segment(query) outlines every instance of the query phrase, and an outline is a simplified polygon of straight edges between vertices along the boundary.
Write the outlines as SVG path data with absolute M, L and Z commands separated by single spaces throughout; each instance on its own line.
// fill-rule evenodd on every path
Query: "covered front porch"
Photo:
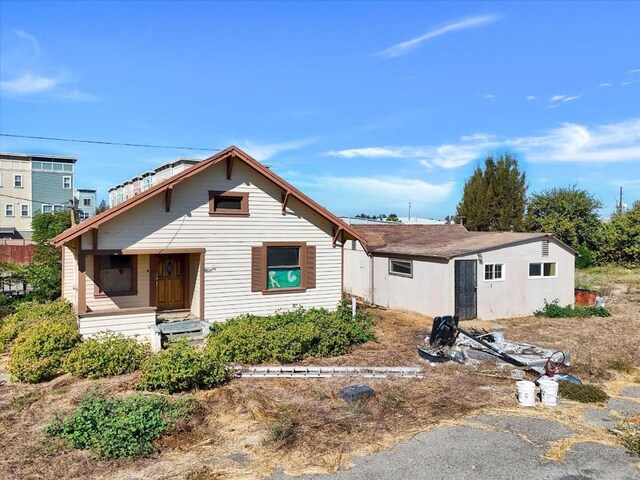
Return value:
M 76 251 L 78 269 L 76 305 L 80 331 L 83 336 L 90 336 L 108 330 L 128 336 L 135 336 L 154 345 L 175 335 L 205 333 L 209 326 L 202 323 L 204 316 L 204 263 L 205 249 L 136 249 L 106 250 L 94 248 Z M 180 326 L 170 326 L 181 322 Z

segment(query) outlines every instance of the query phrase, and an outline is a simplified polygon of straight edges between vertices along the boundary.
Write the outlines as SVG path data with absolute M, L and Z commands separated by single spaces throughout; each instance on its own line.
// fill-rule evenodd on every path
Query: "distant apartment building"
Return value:
M 76 202 L 77 213 L 79 222 L 95 216 L 97 204 L 97 195 L 95 189 L 82 189 L 80 188 L 75 191 L 74 197 Z
M 180 158 L 161 165 L 152 170 L 148 170 L 121 183 L 113 186 L 108 190 L 109 196 L 109 208 L 113 207 L 134 196 L 160 183 L 170 177 L 198 163 L 202 159 Z
M 31 239 L 32 231 L 31 220 L 36 212 L 46 213 L 58 212 L 70 209 L 72 205 L 73 195 L 75 157 L 69 157 L 48 155 L 13 153 L 0 153 L 0 237 L 7 238 L 18 238 Z

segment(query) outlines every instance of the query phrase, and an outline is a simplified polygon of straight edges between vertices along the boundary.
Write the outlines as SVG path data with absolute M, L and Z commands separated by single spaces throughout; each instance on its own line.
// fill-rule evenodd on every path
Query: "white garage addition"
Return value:
M 574 304 L 574 273 L 575 251 L 553 236 L 545 233 L 489 232 L 470 232 L 460 225 L 390 225 L 353 225 L 354 229 L 364 238 L 364 242 L 353 241 L 344 248 L 344 274 L 345 292 L 375 305 L 418 312 L 430 316 L 457 314 L 462 319 L 480 318 L 488 320 L 531 315 L 535 310 L 543 307 L 545 302 L 558 301 L 561 305 Z

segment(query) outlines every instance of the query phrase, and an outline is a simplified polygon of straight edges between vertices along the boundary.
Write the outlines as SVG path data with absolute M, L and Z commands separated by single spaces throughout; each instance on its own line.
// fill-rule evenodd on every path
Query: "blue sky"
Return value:
M 466 177 L 488 153 L 515 152 L 529 178 L 529 192 L 575 184 L 590 191 L 606 205 L 601 214 L 607 216 L 614 208 L 619 186 L 624 186 L 626 203 L 640 199 L 640 27 L 640 2 L 532 2 L 286 3 L 148 2 L 29 2 L 3 1 L 0 7 L 0 130 L 4 133 L 153 144 L 222 148 L 236 143 L 338 215 L 394 212 L 405 216 L 409 200 L 414 215 L 439 218 L 454 212 Z M 162 162 L 182 156 L 207 156 L 213 152 L 87 145 L 0 137 L 1 150 L 78 156 L 76 186 L 97 188 L 104 199 L 107 187 Z

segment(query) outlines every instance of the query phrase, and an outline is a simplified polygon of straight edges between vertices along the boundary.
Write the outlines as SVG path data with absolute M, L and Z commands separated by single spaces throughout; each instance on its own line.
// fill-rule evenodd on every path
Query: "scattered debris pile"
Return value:
M 468 332 L 459 327 L 459 321 L 457 316 L 444 316 L 434 318 L 430 335 L 418 348 L 419 355 L 430 362 L 439 363 L 452 360 L 469 365 L 474 365 L 486 361 L 492 361 L 503 362 L 510 365 L 523 376 L 526 372 L 540 379 L 544 377 L 566 380 L 576 383 L 581 383 L 578 379 L 568 374 L 559 372 L 562 368 L 570 366 L 570 356 L 568 352 L 557 351 L 546 349 L 530 344 L 510 342 L 504 339 L 504 335 L 500 332 L 492 332 L 472 330 Z

